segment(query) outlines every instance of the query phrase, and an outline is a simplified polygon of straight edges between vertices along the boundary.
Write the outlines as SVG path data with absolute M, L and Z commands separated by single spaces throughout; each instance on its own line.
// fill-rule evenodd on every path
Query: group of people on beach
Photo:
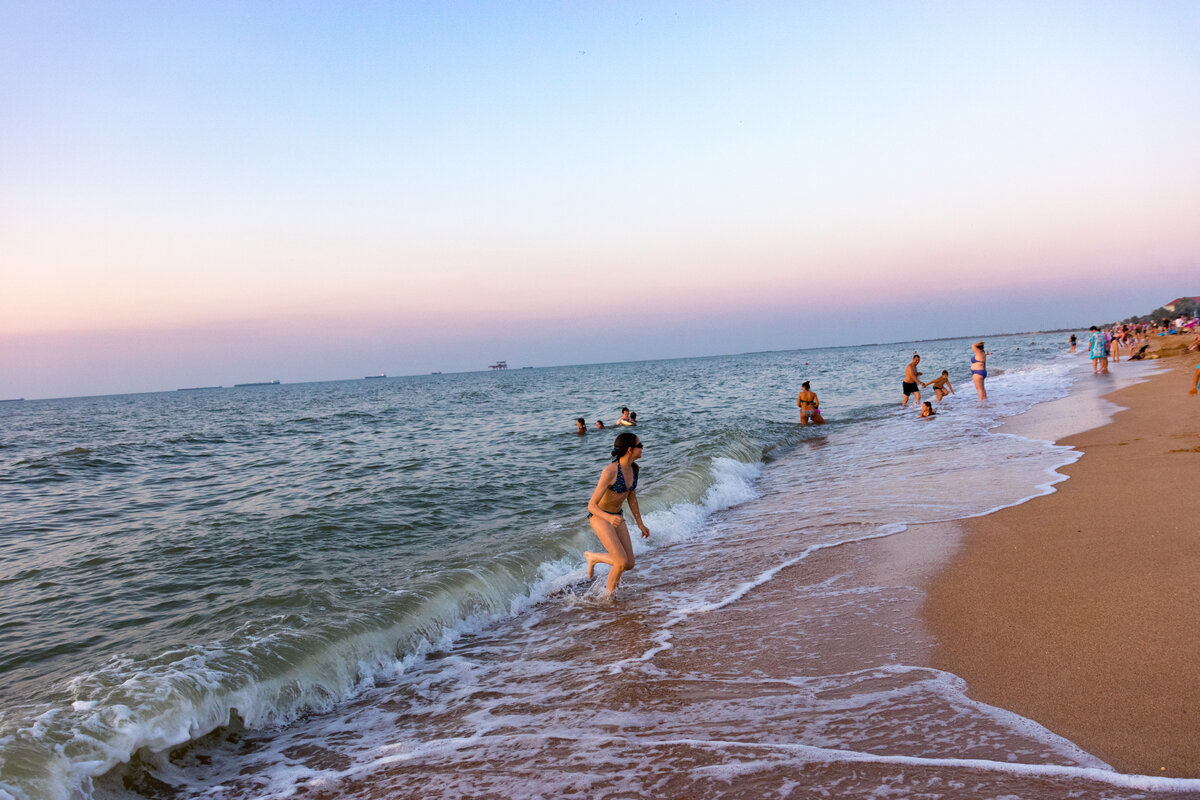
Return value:
M 1110 357 L 1115 364 L 1120 362 L 1121 349 L 1125 348 L 1128 360 L 1142 360 L 1148 347 L 1149 337 L 1152 327 L 1148 324 L 1123 324 L 1102 329 L 1094 325 L 1090 327 L 1088 346 L 1094 374 L 1103 375 L 1108 373 Z M 1076 340 L 1073 333 L 1071 339 L 1071 353 L 1076 352 Z M 1196 337 L 1200 342 L 1200 334 Z
M 651 533 L 643 522 L 637 500 L 636 490 L 639 468 L 637 461 L 644 452 L 640 437 L 628 430 L 617 435 L 611 454 L 611 463 L 603 469 L 588 504 L 588 521 L 606 551 L 585 553 L 588 579 L 592 579 L 595 564 L 604 563 L 610 566 L 606 587 L 609 596 L 615 591 L 622 574 L 633 567 L 635 562 L 629 529 L 624 516 L 624 506 L 628 504 L 632 516 L 644 539 Z M 912 394 L 920 404 L 920 389 L 932 386 L 938 403 L 955 391 L 950 382 L 948 369 L 929 382 L 921 381 L 920 356 L 915 352 L 912 361 L 906 366 L 902 388 L 904 397 L 901 405 L 907 405 Z M 802 384 L 797 400 L 801 426 L 825 424 L 817 396 L 806 379 Z M 972 346 L 971 373 L 980 401 L 987 399 L 984 381 L 987 377 L 986 360 L 990 354 L 981 340 Z M 616 426 L 632 427 L 637 425 L 636 413 L 623 406 Z M 936 414 L 931 401 L 924 401 L 919 415 L 925 419 Z M 576 419 L 578 435 L 588 433 L 585 418 Z M 595 429 L 606 429 L 605 423 L 597 419 Z
M 922 372 L 918 370 L 921 360 L 920 354 L 914 352 L 911 362 L 906 366 L 902 386 L 903 398 L 900 405 L 907 406 L 910 398 L 915 396 L 915 402 L 921 404 L 920 416 L 924 418 L 935 416 L 936 412 L 931 401 L 921 401 L 921 389 L 932 386 L 939 404 L 945 397 L 956 393 L 949 379 L 949 370 L 943 370 L 939 376 L 930 381 L 921 381 Z M 800 410 L 800 425 L 825 424 L 820 411 L 818 397 L 811 389 L 810 381 L 804 381 L 796 402 Z M 987 376 L 986 359 L 990 352 L 985 350 L 984 342 L 980 341 L 972 345 L 971 374 L 980 400 L 987 400 L 985 381 Z
M 956 393 L 949 379 L 949 370 L 943 370 L 939 376 L 928 382 L 919 380 L 923 373 L 918 370 L 921 359 L 920 355 L 914 352 L 911 362 L 906 366 L 902 387 L 903 397 L 901 405 L 907 406 L 910 396 L 915 396 L 917 403 L 922 403 L 920 389 L 933 386 L 936 399 L 939 403 L 947 396 Z M 986 359 L 991 353 L 985 349 L 984 342 L 980 341 L 972 345 L 972 353 L 970 361 L 970 370 L 980 401 L 987 400 L 985 381 L 987 376 Z M 930 401 L 925 401 L 922 405 L 921 417 L 928 417 L 936 414 Z

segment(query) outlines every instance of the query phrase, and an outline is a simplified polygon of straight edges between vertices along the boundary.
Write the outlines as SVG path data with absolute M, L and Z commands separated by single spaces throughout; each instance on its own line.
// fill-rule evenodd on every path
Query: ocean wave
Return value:
M 408 611 L 389 619 L 351 619 L 335 627 L 312 628 L 301 624 L 259 636 L 246 635 L 229 641 L 165 652 L 148 659 L 120 657 L 71 681 L 62 702 L 12 709 L 0 718 L 0 800 L 62 800 L 91 795 L 94 779 L 143 751 L 160 752 L 197 739 L 234 722 L 252 729 L 286 725 L 304 715 L 325 712 L 382 681 L 394 680 L 431 651 L 448 649 L 459 637 L 518 614 L 580 583 L 583 577 L 580 541 L 589 535 L 577 526 L 556 525 L 555 555 L 530 569 L 520 563 L 443 571 L 420 592 L 399 592 Z M 654 535 L 648 542 L 637 538 L 635 550 L 659 548 L 696 537 L 711 514 L 753 498 L 762 464 L 718 456 L 703 468 L 689 469 L 670 488 L 677 501 L 660 501 L 644 516 Z

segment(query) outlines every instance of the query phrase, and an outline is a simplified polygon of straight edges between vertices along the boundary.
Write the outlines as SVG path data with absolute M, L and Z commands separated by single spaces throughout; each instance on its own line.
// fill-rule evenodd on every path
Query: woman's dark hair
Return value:
M 810 382 L 805 380 L 802 384 L 802 388 L 806 390 L 810 389 Z
M 617 461 L 629 450 L 638 443 L 638 436 L 631 432 L 624 432 L 617 435 L 611 453 L 612 457 L 612 461 Z

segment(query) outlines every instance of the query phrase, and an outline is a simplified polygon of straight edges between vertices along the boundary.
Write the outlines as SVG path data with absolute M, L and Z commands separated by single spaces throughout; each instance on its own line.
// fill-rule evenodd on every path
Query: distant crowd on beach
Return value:
M 1200 319 L 1181 315 L 1177 318 L 1145 323 L 1124 323 L 1104 328 L 1091 326 L 1087 344 L 1094 374 L 1107 375 L 1110 361 L 1119 363 L 1123 349 L 1129 361 L 1145 359 L 1151 337 L 1192 333 L 1193 339 L 1187 350 L 1194 351 L 1200 350 Z M 1072 334 L 1070 338 L 1070 352 L 1076 353 L 1077 338 Z

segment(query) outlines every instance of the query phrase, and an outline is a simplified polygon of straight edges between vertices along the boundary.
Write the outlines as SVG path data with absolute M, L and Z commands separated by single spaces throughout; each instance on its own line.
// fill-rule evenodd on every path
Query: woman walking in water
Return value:
M 985 384 L 985 380 L 987 376 L 986 363 L 986 358 L 988 354 L 984 349 L 984 344 L 981 340 L 973 345 L 973 351 L 971 359 L 971 370 L 972 378 L 980 400 L 982 401 L 987 399 Z
M 604 563 L 610 565 L 606 588 L 609 597 L 614 593 L 623 572 L 633 568 L 635 563 L 630 534 L 623 514 L 623 505 L 628 499 L 629 508 L 643 538 L 647 538 L 650 533 L 642 520 L 636 494 L 639 467 L 635 462 L 642 455 L 643 447 L 638 436 L 630 431 L 617 435 L 612 452 L 612 462 L 602 470 L 598 483 L 588 503 L 589 523 L 605 549 L 605 553 L 585 552 L 588 579 L 592 579 L 595 563 Z

